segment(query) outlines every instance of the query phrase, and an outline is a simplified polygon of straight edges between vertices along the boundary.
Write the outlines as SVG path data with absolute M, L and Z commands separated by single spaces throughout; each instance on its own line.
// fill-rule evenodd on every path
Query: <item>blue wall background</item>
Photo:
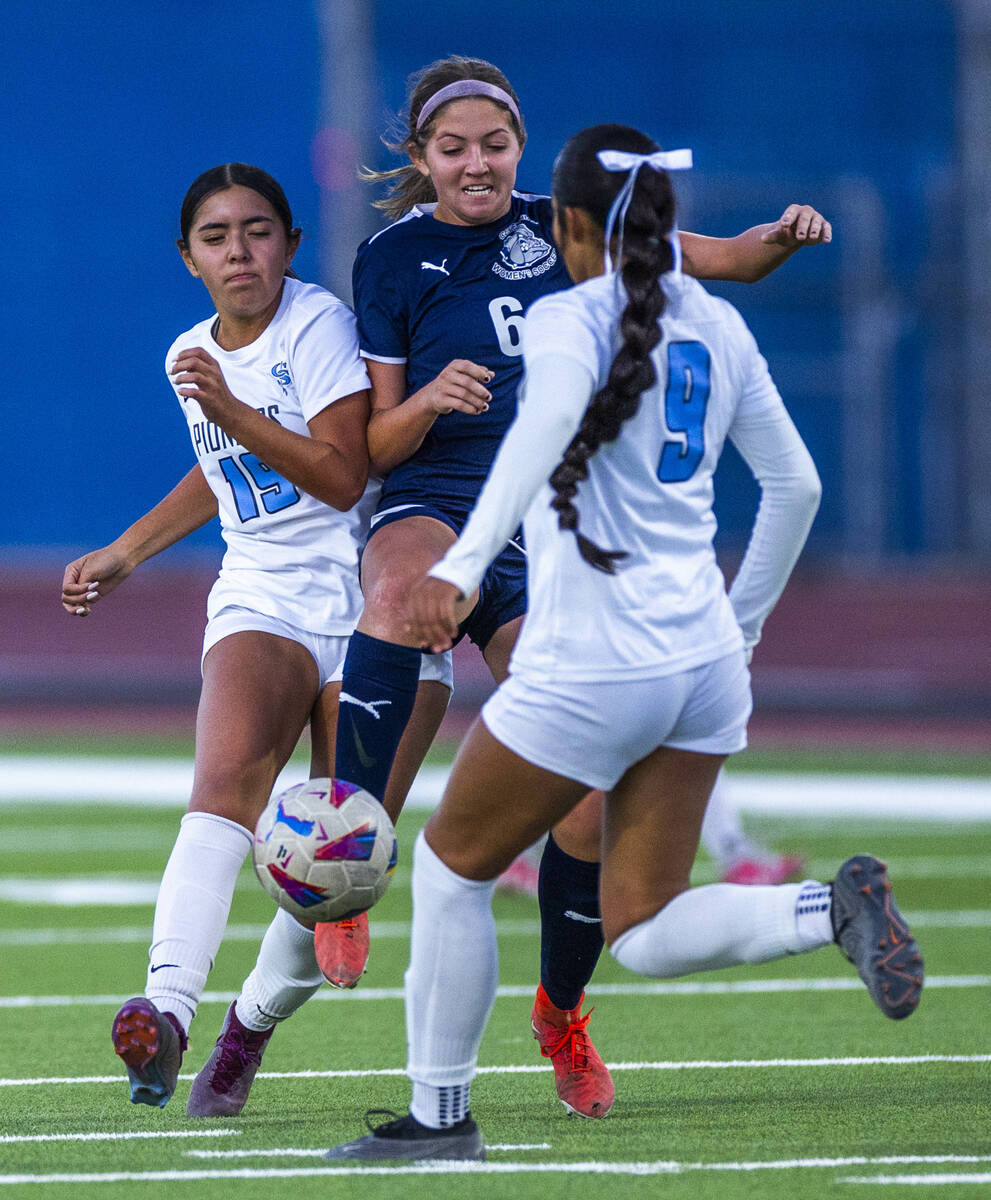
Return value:
M 172 0 L 166 7 L 102 0 L 71 5 L 6 0 L 0 60 L 7 98 L 0 119 L 0 158 L 6 183 L 3 340 L 8 417 L 2 434 L 7 495 L 0 544 L 34 554 L 72 555 L 107 541 L 166 492 L 192 463 L 187 433 L 161 368 L 173 336 L 209 312 L 206 294 L 186 273 L 174 247 L 181 196 L 199 171 L 238 158 L 265 166 L 282 181 L 309 240 L 296 260 L 300 275 L 317 279 L 320 192 L 310 168 L 310 143 L 319 126 L 320 50 L 315 4 L 307 0 Z M 377 64 L 374 126 L 402 105 L 407 73 L 450 52 L 479 54 L 502 65 L 521 95 L 530 135 L 519 177 L 523 188 L 546 190 L 555 149 L 578 127 L 611 118 L 642 126 L 668 145 L 691 145 L 698 166 L 685 194 L 689 227 L 724 235 L 778 215 L 788 200 L 811 200 L 828 212 L 843 179 L 855 176 L 874 184 L 884 205 L 881 253 L 907 319 L 897 347 L 897 425 L 880 451 L 894 464 L 884 543 L 891 553 L 949 549 L 923 520 L 926 366 L 940 331 L 925 316 L 951 304 L 952 270 L 935 282 L 931 270 L 946 212 L 932 202 L 954 165 L 954 35 L 950 0 L 876 0 L 869 6 L 826 0 L 806 11 L 779 0 L 619 0 L 611 4 L 506 0 L 490 11 L 448 0 L 412 8 L 406 2 L 371 1 Z M 827 492 L 809 549 L 827 554 L 843 547 L 844 519 L 838 380 L 828 365 L 840 351 L 843 228 L 831 248 L 801 252 L 776 276 L 754 288 L 723 287 L 751 323 L 823 474 Z M 749 524 L 745 473 L 727 463 L 719 514 L 728 542 L 739 542 Z M 210 529 L 189 540 L 189 549 L 215 546 Z M 381 147 L 375 165 L 393 165 Z

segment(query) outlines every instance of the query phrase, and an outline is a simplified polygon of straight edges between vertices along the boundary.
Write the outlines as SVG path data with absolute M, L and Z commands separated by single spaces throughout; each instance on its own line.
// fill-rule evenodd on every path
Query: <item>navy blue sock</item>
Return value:
M 578 1005 L 585 987 L 591 978 L 603 946 L 603 940 L 598 895 L 600 865 L 577 859 L 563 852 L 549 834 L 541 860 L 538 887 L 538 895 L 541 917 L 541 982 L 552 1004 L 567 1011 Z
M 345 660 L 336 733 L 335 777 L 356 784 L 382 801 L 398 744 L 411 714 L 417 689 L 422 653 L 417 649 L 380 640 L 357 631 L 351 635 Z

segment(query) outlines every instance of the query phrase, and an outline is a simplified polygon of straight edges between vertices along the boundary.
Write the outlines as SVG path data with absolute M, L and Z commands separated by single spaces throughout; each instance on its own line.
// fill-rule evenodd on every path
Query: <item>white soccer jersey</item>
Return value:
M 590 396 L 604 385 L 620 342 L 617 324 L 626 299 L 614 276 L 598 277 L 572 289 L 540 299 L 529 309 L 524 334 L 525 381 L 518 419 L 508 433 L 478 503 L 457 544 L 431 572 L 471 593 L 492 550 L 497 550 L 523 513 L 528 562 L 528 614 L 510 664 L 515 675 L 591 680 L 655 675 L 686 670 L 755 642 L 803 544 L 818 501 L 818 479 L 752 337 L 735 308 L 679 274 L 663 279 L 669 302 L 661 321 L 663 337 L 652 356 L 658 376 L 616 441 L 603 445 L 589 462 L 589 477 L 579 484 L 576 500 L 581 532 L 601 548 L 626 552 L 612 577 L 582 560 L 573 534 L 559 529 L 547 480 L 576 431 Z M 726 436 L 732 437 L 762 484 L 762 501 L 751 543 L 729 599 L 714 554 L 713 474 Z
M 337 636 L 352 633 L 362 606 L 358 577 L 358 554 L 380 484 L 371 484 L 361 502 L 348 512 L 340 512 L 294 486 L 206 418 L 195 399 L 179 396 L 199 465 L 217 498 L 226 552 L 207 607 L 210 616 L 231 603 L 283 619 L 300 628 Z M 296 433 L 309 435 L 307 422 L 339 398 L 369 388 L 368 374 L 359 355 L 355 318 L 347 305 L 318 286 L 286 277 L 281 303 L 271 323 L 252 344 L 234 351 L 223 350 L 210 334 L 215 316 L 201 322 L 175 340 L 167 355 L 166 368 L 184 348 L 203 347 L 218 363 L 234 396 Z

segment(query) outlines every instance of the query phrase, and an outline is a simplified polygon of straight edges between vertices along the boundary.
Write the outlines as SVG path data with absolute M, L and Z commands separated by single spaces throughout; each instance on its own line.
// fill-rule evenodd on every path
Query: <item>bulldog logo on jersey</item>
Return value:
M 517 280 L 538 277 L 554 266 L 557 261 L 557 252 L 553 246 L 535 233 L 520 220 L 509 226 L 499 234 L 502 243 L 499 258 L 491 267 L 497 275 L 508 280 Z

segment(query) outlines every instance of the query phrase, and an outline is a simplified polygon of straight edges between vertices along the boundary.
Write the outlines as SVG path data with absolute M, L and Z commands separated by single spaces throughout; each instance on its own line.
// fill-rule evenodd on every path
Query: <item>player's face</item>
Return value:
M 252 320 L 275 310 L 280 300 L 284 276 L 298 244 L 298 237 L 288 239 L 284 226 L 271 204 L 257 192 L 241 184 L 208 195 L 196 212 L 183 257 L 190 272 L 203 281 L 220 315 L 239 321 Z
M 412 157 L 415 167 L 433 183 L 438 199 L 435 218 L 444 222 L 461 225 L 478 225 L 496 220 L 508 213 L 522 149 L 506 109 L 485 98 L 469 97 L 448 104 L 441 109 L 422 155 Z

